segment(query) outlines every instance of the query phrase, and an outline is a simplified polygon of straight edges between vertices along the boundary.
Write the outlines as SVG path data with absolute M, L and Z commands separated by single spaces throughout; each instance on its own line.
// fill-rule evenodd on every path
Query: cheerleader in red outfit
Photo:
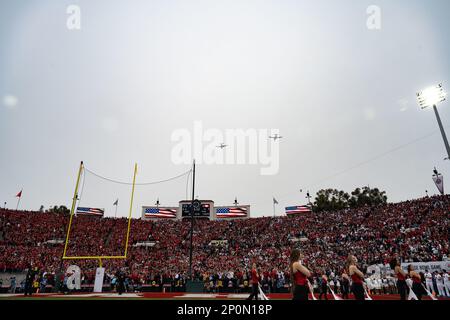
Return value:
M 302 257 L 300 250 L 295 249 L 291 252 L 290 263 L 290 267 L 292 287 L 293 299 L 299 301 L 304 300 L 308 300 L 309 287 L 308 284 L 308 279 L 311 275 L 310 271 L 304 266 L 303 266 L 301 261 Z
M 421 300 L 422 298 L 423 290 L 424 292 L 420 274 L 417 273 L 414 269 L 412 265 L 408 265 L 408 273 L 411 278 L 413 282 L 412 287 L 412 289 L 415 295 L 417 296 L 418 300 Z
M 406 300 L 407 289 L 406 278 L 407 274 L 402 270 L 400 262 L 396 259 L 395 258 L 390 262 L 390 266 L 392 270 L 394 270 L 395 274 L 397 277 L 397 286 L 398 292 L 400 295 L 400 299 L 402 300 Z
M 356 300 L 365 300 L 365 293 L 363 285 L 364 279 L 364 274 L 358 269 L 357 264 L 357 260 L 355 256 L 351 255 L 349 255 L 347 259 L 346 268 L 352 280 L 352 285 L 351 289 L 354 295 Z

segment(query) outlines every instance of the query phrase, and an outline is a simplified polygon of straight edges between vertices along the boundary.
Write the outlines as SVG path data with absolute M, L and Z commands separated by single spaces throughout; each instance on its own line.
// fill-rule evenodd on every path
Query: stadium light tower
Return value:
M 428 88 L 418 93 L 417 94 L 418 103 L 423 110 L 429 107 L 433 107 L 437 120 L 446 149 L 447 153 L 447 157 L 446 160 L 450 160 L 450 146 L 437 108 L 437 104 L 446 101 L 446 94 L 441 83 L 439 85 Z

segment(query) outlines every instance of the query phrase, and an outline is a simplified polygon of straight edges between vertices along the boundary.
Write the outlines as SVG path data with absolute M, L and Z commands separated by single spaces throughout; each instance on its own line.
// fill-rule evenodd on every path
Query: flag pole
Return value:
M 21 197 L 22 196 L 18 197 L 18 203 L 17 201 L 16 211 L 18 211 L 19 204 L 20 204 Z
M 275 200 L 273 200 L 273 216 L 275 219 Z
M 118 203 L 119 199 L 117 197 L 117 199 L 113 204 L 114 207 L 115 205 L 115 218 L 117 218 Z
M 195 190 L 195 170 L 196 166 L 195 163 L 195 159 L 193 160 L 192 173 L 193 174 L 192 181 L 192 194 L 191 205 L 190 209 L 191 213 L 190 218 L 191 218 L 190 233 L 190 237 L 189 256 L 189 281 L 193 281 L 192 269 L 193 249 L 193 242 L 194 222 L 194 210 Z

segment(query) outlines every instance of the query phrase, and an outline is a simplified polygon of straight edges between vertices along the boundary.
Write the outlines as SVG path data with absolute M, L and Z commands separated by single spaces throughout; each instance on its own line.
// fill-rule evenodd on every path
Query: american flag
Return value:
M 308 213 L 312 212 L 311 207 L 307 205 L 303 205 L 305 206 L 298 206 L 286 207 L 285 210 L 287 215 L 293 215 L 297 214 Z
M 243 217 L 247 217 L 247 208 L 243 207 L 227 207 L 225 208 L 217 208 L 216 213 L 217 218 L 230 218 Z
M 77 209 L 76 214 L 78 215 L 95 216 L 99 216 L 103 217 L 105 209 L 93 208 L 81 207 L 77 207 Z
M 169 208 L 160 208 L 155 207 L 151 208 L 145 208 L 145 217 L 148 218 L 176 218 L 177 209 Z

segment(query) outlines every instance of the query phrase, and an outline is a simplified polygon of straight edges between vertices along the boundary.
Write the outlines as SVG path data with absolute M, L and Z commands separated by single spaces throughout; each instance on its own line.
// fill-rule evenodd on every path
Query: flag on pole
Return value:
M 436 185 L 436 186 L 441 194 L 442 195 L 444 195 L 444 186 L 443 175 L 439 173 L 435 170 L 435 174 L 433 176 L 433 180 Z
M 23 190 L 21 190 L 16 196 L 18 199 L 16 208 L 16 212 L 18 210 L 21 199 L 22 193 Z
M 279 203 L 273 196 L 273 203 L 275 204 L 279 204 Z
M 307 280 L 310 293 L 311 293 L 312 299 L 313 300 L 317 300 L 317 299 L 314 294 L 314 290 L 309 280 Z
M 114 217 L 116 218 L 117 217 L 118 203 L 119 199 L 117 197 L 117 199 L 113 204 L 113 206 L 117 207 L 115 209 L 115 213 Z
M 341 300 L 343 299 L 335 294 L 335 293 L 329 284 L 327 282 L 327 285 L 330 291 L 331 292 L 334 299 L 335 300 Z
M 258 286 L 260 297 L 261 295 L 261 300 L 269 300 L 268 298 L 263 291 L 261 286 L 258 282 Z
M 410 278 L 406 280 L 407 285 L 409 288 L 409 294 L 407 300 L 415 300 L 417 301 L 418 299 L 412 288 L 412 281 Z

